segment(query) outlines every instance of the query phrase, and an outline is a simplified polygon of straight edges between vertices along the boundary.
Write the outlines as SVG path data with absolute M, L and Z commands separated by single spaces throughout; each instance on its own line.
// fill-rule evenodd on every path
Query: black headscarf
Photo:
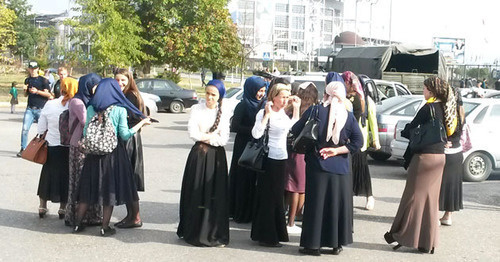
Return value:
M 83 101 L 86 107 L 93 95 L 91 94 L 92 92 L 92 88 L 100 82 L 102 78 L 98 75 L 94 73 L 90 73 L 79 78 L 78 85 L 78 90 L 74 97 L 74 98 L 78 98 Z
M 266 86 L 266 81 L 262 77 L 256 76 L 252 76 L 247 78 L 244 84 L 243 104 L 244 102 L 247 109 L 247 113 L 250 119 L 254 119 L 257 112 L 261 109 L 262 105 L 261 100 L 256 99 L 256 95 L 261 88 Z

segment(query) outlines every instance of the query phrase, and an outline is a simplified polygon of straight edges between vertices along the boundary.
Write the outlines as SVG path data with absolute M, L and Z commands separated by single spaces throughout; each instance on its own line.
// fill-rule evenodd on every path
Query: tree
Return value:
M 242 47 L 237 35 L 237 30 L 231 20 L 226 6 L 228 0 L 195 0 L 191 1 L 179 0 L 137 0 L 138 6 L 138 12 L 144 28 L 143 36 L 148 42 L 144 50 L 152 59 L 144 62 L 152 62 L 156 64 L 169 64 L 173 67 L 185 69 L 191 71 L 197 71 L 201 68 L 208 68 L 213 71 L 222 71 L 230 68 L 238 64 L 239 54 Z
M 8 46 L 14 46 L 16 43 L 16 33 L 14 30 L 14 23 L 17 17 L 14 11 L 6 7 L 4 3 L 0 2 L 0 40 L 1 38 L 0 45 L 0 56 L 6 51 Z
M 28 59 L 35 56 L 35 47 L 37 43 L 36 38 L 37 34 L 35 24 L 34 26 L 35 19 L 35 15 L 28 15 L 28 12 L 31 11 L 31 6 L 27 4 L 27 0 L 11 0 L 7 2 L 7 7 L 15 12 L 15 14 L 17 17 L 14 23 L 14 30 L 17 34 L 16 43 L 10 46 L 11 50 L 16 54 Z
M 80 5 L 81 16 L 67 22 L 74 27 L 74 32 L 71 37 L 78 39 L 82 43 L 89 45 L 90 53 L 92 60 L 94 66 L 105 74 L 105 70 L 110 66 L 124 67 L 137 64 L 148 56 L 142 51 L 142 47 L 146 42 L 140 35 L 142 29 L 139 18 L 135 13 L 132 2 L 127 0 L 110 0 L 106 1 L 98 0 L 76 0 L 76 3 Z

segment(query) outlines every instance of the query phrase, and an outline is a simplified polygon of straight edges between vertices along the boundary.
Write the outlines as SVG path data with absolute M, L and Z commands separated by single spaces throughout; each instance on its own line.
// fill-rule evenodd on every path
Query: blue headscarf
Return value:
M 121 89 L 118 83 L 115 79 L 109 78 L 105 78 L 100 81 L 93 97 L 89 102 L 89 105 L 92 105 L 95 111 L 100 112 L 107 109 L 109 106 L 114 105 L 120 106 L 126 108 L 137 116 L 141 118 L 145 118 L 142 112 L 138 109 L 126 98 Z
M 330 82 L 336 81 L 340 82 L 345 85 L 343 77 L 342 76 L 341 77 L 339 73 L 335 72 L 332 71 L 327 74 L 325 82 L 327 86 Z
M 74 98 L 78 98 L 83 101 L 86 107 L 93 95 L 91 94 L 92 92 L 92 88 L 100 82 L 102 78 L 98 75 L 94 73 L 90 73 L 79 78 L 78 85 L 78 90 L 74 97 Z
M 256 95 L 259 90 L 263 87 L 267 87 L 266 81 L 262 77 L 256 76 L 252 76 L 247 78 L 244 84 L 243 91 L 244 91 L 243 98 L 243 102 L 246 106 L 248 116 L 253 120 L 258 111 L 261 109 L 263 102 L 261 105 L 261 100 L 257 100 Z
M 225 84 L 221 81 L 216 79 L 212 80 L 210 80 L 207 84 L 207 86 L 213 86 L 217 88 L 219 92 L 219 99 L 222 99 L 224 96 L 226 92 L 224 85 Z

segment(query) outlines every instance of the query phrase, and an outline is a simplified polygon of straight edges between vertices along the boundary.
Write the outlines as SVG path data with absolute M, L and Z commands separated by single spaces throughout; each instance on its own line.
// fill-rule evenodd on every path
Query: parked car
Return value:
M 178 113 L 182 112 L 185 108 L 189 108 L 193 105 L 198 103 L 198 98 L 197 94 L 195 90 L 190 90 L 182 88 L 172 81 L 167 79 L 137 79 L 136 82 L 139 90 L 145 93 L 154 94 L 160 97 L 161 102 L 157 103 L 158 110 L 167 110 L 173 113 Z
M 146 108 L 146 112 L 147 116 L 151 116 L 152 114 L 156 114 L 158 110 L 157 105 L 157 103 L 160 103 L 161 101 L 160 97 L 156 95 L 142 92 L 140 92 L 140 94 L 144 102 L 144 104 Z
M 412 120 L 418 110 L 425 102 L 425 101 L 422 95 L 403 95 L 401 96 L 397 96 L 385 99 L 378 103 L 376 107 L 379 137 L 381 149 L 376 151 L 369 150 L 368 153 L 374 160 L 384 161 L 391 157 L 391 142 L 394 137 L 394 132 L 397 122 L 401 120 Z
M 384 100 L 391 97 L 405 95 L 410 95 L 412 94 L 406 85 L 403 84 L 398 82 L 389 81 L 377 79 L 373 79 L 374 82 L 377 88 L 378 94 L 380 98 L 380 100 Z
M 226 90 L 226 93 L 223 99 L 223 105 L 232 112 L 233 112 L 238 103 L 243 99 L 243 88 L 241 87 L 234 87 Z
M 488 89 L 484 89 L 475 87 L 473 88 L 460 88 L 460 93 L 462 97 L 469 98 L 479 98 L 477 97 L 484 98 L 496 98 L 496 99 L 500 98 L 500 91 L 496 90 Z
M 500 101 L 495 99 L 464 99 L 464 106 L 466 119 L 471 131 L 471 140 L 472 148 L 464 153 L 464 160 L 463 164 L 464 174 L 463 180 L 473 182 L 478 182 L 486 180 L 494 169 L 500 169 L 500 140 L 496 138 L 500 137 L 500 130 L 497 123 L 500 121 Z M 393 156 L 397 159 L 402 159 L 408 143 L 407 139 L 401 137 L 400 133 L 407 121 L 405 122 L 401 121 L 397 126 L 395 130 L 394 139 L 391 144 L 392 152 Z

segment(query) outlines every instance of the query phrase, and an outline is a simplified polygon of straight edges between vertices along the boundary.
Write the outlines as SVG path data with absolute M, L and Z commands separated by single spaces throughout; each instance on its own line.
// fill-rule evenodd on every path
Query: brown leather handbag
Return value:
M 47 132 L 46 131 L 43 135 L 37 134 L 31 141 L 22 153 L 22 158 L 33 162 L 41 164 L 45 164 L 47 157 L 48 146 L 46 141 L 45 138 Z

